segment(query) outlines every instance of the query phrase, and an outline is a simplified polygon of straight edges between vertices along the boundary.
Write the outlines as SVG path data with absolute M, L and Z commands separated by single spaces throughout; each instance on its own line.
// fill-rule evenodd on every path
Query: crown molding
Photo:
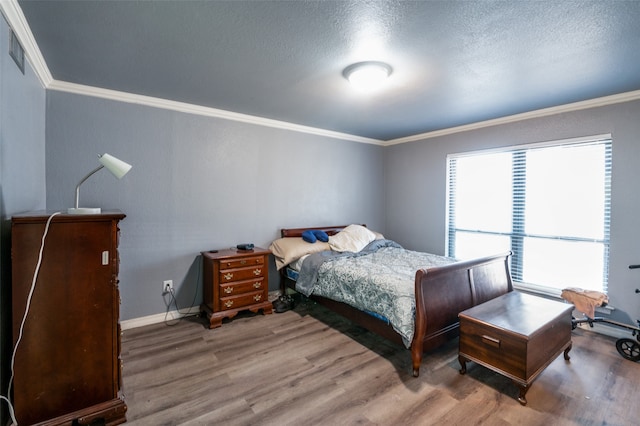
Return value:
M 0 9 L 2 13 L 24 49 L 26 57 L 40 81 L 45 89 L 53 80 L 52 76 L 41 53 L 24 15 L 16 0 L 0 0 Z
M 469 124 L 415 135 L 391 140 L 382 143 L 383 146 L 388 146 L 444 136 L 462 132 L 480 129 L 493 126 L 508 124 L 525 120 L 592 108 L 633 101 L 640 99 L 640 90 L 638 90 L 573 103 L 541 109 L 499 118 Z
M 369 144 L 382 145 L 384 141 L 349 134 L 276 120 L 197 105 L 130 93 L 53 80 L 46 89 L 101 98 L 181 112 L 242 122 L 256 125 L 282 129 L 315 135 Z
M 42 85 L 46 89 L 97 97 L 130 103 L 194 114 L 225 119 L 258 125 L 344 140 L 378 145 L 382 145 L 383 141 L 359 136 L 271 119 L 179 102 L 146 96 L 88 86 L 54 80 L 49 70 L 17 0 L 0 0 L 0 10 L 25 50 L 25 54 Z

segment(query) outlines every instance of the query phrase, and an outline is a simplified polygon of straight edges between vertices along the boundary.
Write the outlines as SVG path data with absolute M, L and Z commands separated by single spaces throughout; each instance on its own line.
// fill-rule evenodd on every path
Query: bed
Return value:
M 407 250 L 362 225 L 337 226 L 281 229 L 281 238 L 273 242 L 270 247 L 280 274 L 282 295 L 290 288 L 347 318 L 370 331 L 410 349 L 414 377 L 418 377 L 423 354 L 458 336 L 459 326 L 458 313 L 513 290 L 508 263 L 511 252 L 471 260 L 459 261 L 449 258 Z M 313 244 L 303 241 L 302 236 L 308 236 L 308 231 L 325 233 L 330 242 L 317 241 Z M 398 315 L 387 309 L 391 305 L 398 305 L 411 314 L 405 321 L 396 320 Z M 357 232 L 355 251 L 346 250 L 337 241 L 347 241 L 346 247 L 350 249 L 353 237 L 343 238 L 354 228 Z M 373 287 L 384 293 L 374 297 L 368 295 Z M 330 289 L 339 289 L 337 294 L 322 289 L 327 282 Z M 394 287 L 393 295 L 385 293 Z M 367 231 L 367 236 L 357 240 Z M 355 287 L 359 291 L 350 293 Z

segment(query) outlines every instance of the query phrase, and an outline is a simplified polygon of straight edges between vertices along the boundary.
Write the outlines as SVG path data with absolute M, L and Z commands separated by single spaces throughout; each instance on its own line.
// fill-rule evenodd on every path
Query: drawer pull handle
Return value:
M 261 275 L 262 272 L 261 269 L 256 269 L 253 271 L 254 275 L 258 276 Z
M 254 288 L 257 289 L 261 288 L 261 283 L 259 282 L 255 282 L 253 285 Z
M 253 298 L 256 302 L 261 300 L 262 295 L 258 294 L 253 297 Z
M 224 290 L 225 293 L 230 294 L 233 292 L 233 287 L 225 287 Z
M 244 265 L 245 263 L 246 265 L 246 259 L 245 261 L 244 259 L 240 261 L 240 264 Z
M 486 343 L 492 346 L 497 347 L 499 348 L 500 346 L 501 341 L 498 339 L 485 335 L 483 335 L 482 338 Z
M 225 301 L 225 307 L 229 308 L 233 306 L 233 300 L 232 300 Z
M 233 273 L 228 273 L 224 275 L 224 278 L 227 280 L 231 280 L 233 277 Z

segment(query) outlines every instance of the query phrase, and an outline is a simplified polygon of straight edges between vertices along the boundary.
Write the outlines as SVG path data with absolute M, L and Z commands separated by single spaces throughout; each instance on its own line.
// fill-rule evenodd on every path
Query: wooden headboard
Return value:
M 339 226 L 334 226 L 314 227 L 283 229 L 285 228 L 281 229 L 281 237 L 301 237 L 303 232 L 309 230 L 322 230 L 330 236 L 336 234 L 348 226 L 349 225 L 343 225 Z M 362 226 L 367 227 L 363 223 Z

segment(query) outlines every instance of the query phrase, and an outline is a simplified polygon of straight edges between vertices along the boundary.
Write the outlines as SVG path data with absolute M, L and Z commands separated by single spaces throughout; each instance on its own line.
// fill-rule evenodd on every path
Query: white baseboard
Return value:
M 612 326 L 601 323 L 594 323 L 592 328 L 588 323 L 583 323 L 578 325 L 579 329 L 601 334 L 618 339 L 623 338 L 634 338 L 632 331 L 620 327 Z
M 135 328 L 169 321 L 200 313 L 200 307 L 190 307 L 187 311 L 183 310 L 179 312 L 175 310 L 169 311 L 165 313 L 158 314 L 126 320 L 120 322 L 122 331 Z
M 120 321 L 121 330 L 125 330 L 169 321 L 192 315 L 197 314 L 201 311 L 199 307 L 192 307 L 186 310 L 182 309 L 179 312 L 175 310 L 165 313 L 155 314 L 153 315 Z M 273 290 L 269 292 L 269 300 L 273 301 L 273 300 L 277 299 L 280 294 L 280 290 Z

